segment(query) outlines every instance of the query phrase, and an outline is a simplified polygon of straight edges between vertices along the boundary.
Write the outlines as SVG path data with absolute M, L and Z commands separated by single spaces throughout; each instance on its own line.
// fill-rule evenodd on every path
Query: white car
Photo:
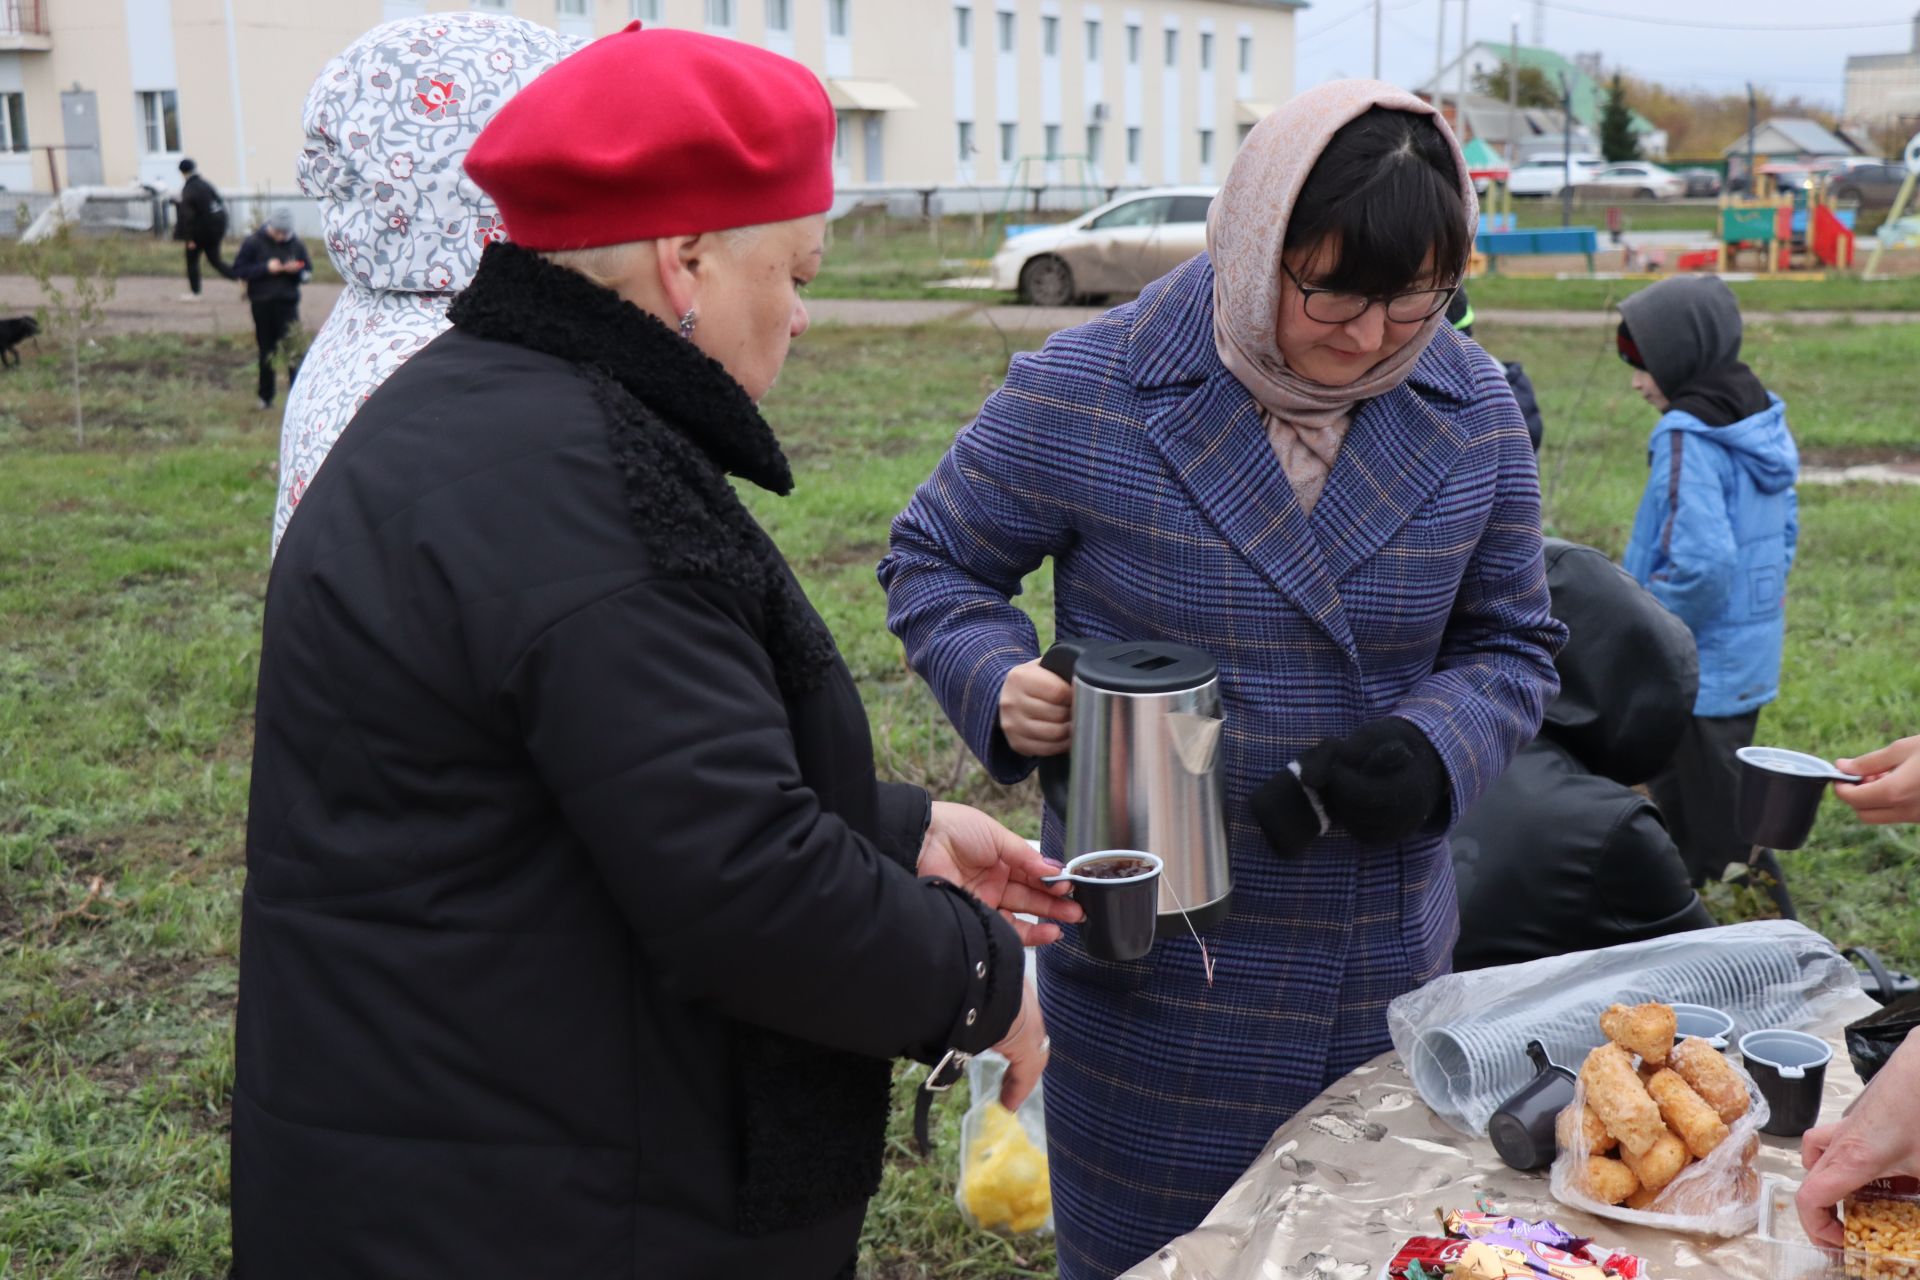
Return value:
M 1536 156 L 1523 162 L 1512 170 L 1509 182 L 1509 193 L 1516 197 L 1546 197 L 1559 195 L 1567 181 L 1568 166 L 1560 154 Z M 1604 168 L 1604 162 L 1597 156 L 1575 154 L 1571 159 L 1571 179 L 1575 185 Z
M 1128 194 L 1057 226 L 1035 229 L 1009 237 L 991 263 L 992 288 L 1017 293 L 1023 302 L 1049 306 L 1065 305 L 1078 298 L 1135 292 L 1205 249 L 1207 211 L 1217 187 L 1184 186 L 1151 189 Z
M 1677 173 L 1648 162 L 1624 162 L 1608 166 L 1584 178 L 1575 179 L 1576 196 L 1600 199 L 1634 198 L 1645 199 L 1663 199 L 1678 198 L 1686 193 L 1686 179 Z

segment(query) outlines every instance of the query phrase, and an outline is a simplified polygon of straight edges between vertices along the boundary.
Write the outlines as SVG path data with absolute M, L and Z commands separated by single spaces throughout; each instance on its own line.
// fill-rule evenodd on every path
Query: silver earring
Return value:
M 691 339 L 697 322 L 697 312 L 690 307 L 680 319 L 679 324 L 679 334 L 684 339 Z

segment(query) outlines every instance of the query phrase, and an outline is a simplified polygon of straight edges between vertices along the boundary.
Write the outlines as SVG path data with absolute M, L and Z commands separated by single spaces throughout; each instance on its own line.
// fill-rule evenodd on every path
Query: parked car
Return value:
M 1510 176 L 1509 193 L 1516 197 L 1546 197 L 1559 195 L 1567 180 L 1568 164 L 1561 154 L 1535 156 L 1515 167 Z M 1576 154 L 1571 157 L 1571 177 L 1575 184 L 1606 166 L 1598 156 Z
M 1647 162 L 1623 162 L 1607 166 L 1575 182 L 1576 197 L 1597 200 L 1626 199 L 1669 199 L 1681 197 L 1686 192 L 1686 181 L 1678 175 L 1658 165 Z
M 1161 187 L 1130 193 L 1058 226 L 1034 229 L 1010 237 L 991 262 L 992 288 L 1017 292 L 1024 303 L 1057 307 L 1081 298 L 1136 291 L 1205 249 L 1207 212 L 1217 187 Z
M 1850 166 L 1832 177 L 1829 190 L 1836 202 L 1854 205 L 1864 209 L 1890 209 L 1908 173 L 1904 164 L 1875 163 Z
M 1691 198 L 1714 197 L 1720 195 L 1723 189 L 1723 177 L 1719 171 L 1703 167 L 1689 167 L 1677 171 L 1677 176 L 1681 177 L 1685 184 L 1684 196 Z

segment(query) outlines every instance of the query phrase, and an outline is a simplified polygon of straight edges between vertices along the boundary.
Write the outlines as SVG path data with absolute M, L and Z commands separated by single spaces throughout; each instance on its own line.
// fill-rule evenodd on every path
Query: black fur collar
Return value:
M 782 496 L 793 489 L 791 470 L 772 430 L 744 390 L 721 365 L 652 316 L 608 290 L 519 246 L 498 242 L 487 247 L 472 284 L 454 301 L 448 315 L 453 324 L 477 336 L 527 347 L 602 372 L 706 453 L 723 470 Z
M 519 345 L 571 362 L 587 378 L 606 414 L 611 458 L 623 478 L 631 522 L 655 568 L 668 575 L 717 581 L 761 601 L 767 650 L 782 690 L 791 699 L 819 689 L 836 658 L 835 644 L 773 543 L 741 503 L 726 473 L 782 495 L 792 490 L 792 473 L 772 431 L 739 384 L 718 364 L 660 322 L 584 277 L 507 243 L 488 247 L 474 280 L 449 308 L 451 322 L 476 337 Z

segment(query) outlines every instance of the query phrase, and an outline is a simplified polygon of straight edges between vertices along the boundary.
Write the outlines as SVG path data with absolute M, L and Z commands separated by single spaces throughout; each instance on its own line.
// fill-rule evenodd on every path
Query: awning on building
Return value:
M 1243 100 L 1236 103 L 1237 123 L 1243 125 L 1253 125 L 1274 111 L 1274 104 L 1262 101 Z
M 914 109 L 918 104 L 901 89 L 887 80 L 841 78 L 826 80 L 830 100 L 835 109 L 843 111 L 874 112 Z

